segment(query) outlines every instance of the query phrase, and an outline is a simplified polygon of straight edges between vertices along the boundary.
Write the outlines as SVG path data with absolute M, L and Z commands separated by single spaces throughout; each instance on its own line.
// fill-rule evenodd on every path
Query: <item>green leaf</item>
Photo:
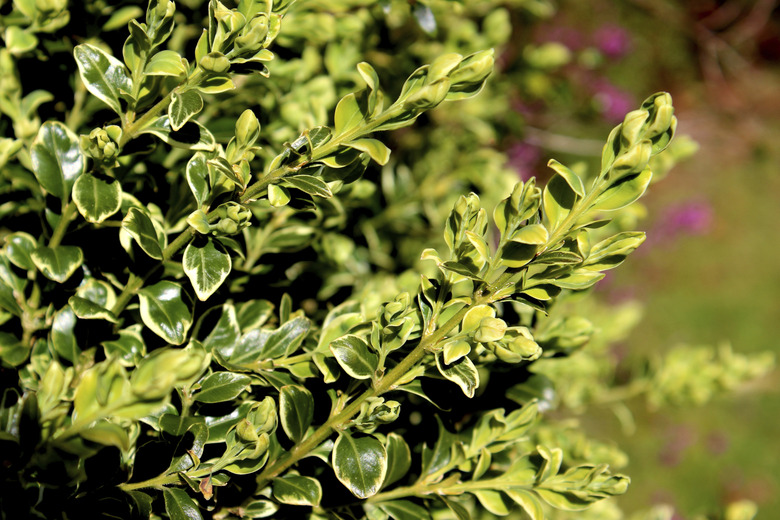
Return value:
M 546 226 L 548 230 L 554 231 L 558 226 L 568 215 L 572 209 L 577 199 L 577 195 L 562 175 L 556 173 L 548 182 L 544 189 L 542 198 L 543 200 L 544 216 L 549 225 Z
M 520 228 L 512 235 L 511 240 L 516 243 L 535 245 L 543 245 L 547 243 L 549 236 L 547 229 L 542 224 L 531 224 Z
M 107 32 L 123 28 L 131 21 L 142 16 L 144 11 L 138 6 L 126 6 L 114 10 L 108 20 L 102 25 L 102 31 Z
M 70 308 L 66 306 L 54 314 L 51 329 L 51 341 L 55 351 L 58 355 L 72 363 L 75 363 L 81 351 L 78 347 L 74 333 L 74 329 L 76 324 L 76 316 Z
M 345 133 L 357 127 L 367 117 L 355 93 L 350 93 L 342 98 L 336 106 L 334 117 L 334 134 L 336 135 Z
M 296 188 L 310 195 L 326 198 L 330 198 L 333 194 L 327 184 L 320 178 L 308 175 L 297 175 L 293 176 L 287 177 L 283 180 L 288 186 Z
M 315 479 L 310 477 L 294 475 L 287 475 L 273 480 L 273 495 L 275 499 L 284 504 L 304 506 L 318 506 L 322 497 L 322 489 L 320 483 Z
M 130 448 L 130 441 L 127 430 L 118 424 L 102 421 L 78 433 L 83 438 L 96 443 L 107 446 L 114 446 L 118 448 L 123 452 L 127 452 Z
M 509 509 L 505 503 L 503 497 L 499 491 L 485 489 L 481 490 L 469 491 L 476 496 L 482 506 L 489 512 L 495 515 L 504 516 L 509 513 Z
M 142 129 L 138 134 L 150 133 L 161 139 L 166 143 L 174 147 L 199 151 L 213 151 L 216 147 L 216 140 L 209 130 L 198 122 L 192 121 L 186 122 L 180 129 L 176 130 L 172 128 L 171 121 L 167 114 L 156 119 Z
M 391 433 L 387 435 L 386 443 L 387 461 L 387 471 L 382 485 L 383 489 L 399 480 L 406 475 L 411 465 L 411 452 L 409 446 L 399 434 L 395 433 Z
M 83 263 L 83 253 L 80 248 L 73 246 L 59 246 L 55 248 L 45 247 L 40 247 L 34 250 L 31 255 L 31 259 L 41 273 L 48 278 L 60 283 L 64 283 Z
M 376 139 L 365 138 L 346 143 L 345 146 L 367 153 L 376 162 L 381 165 L 385 165 L 389 160 L 391 152 L 389 148 L 382 142 Z
M 544 512 L 541 502 L 530 492 L 521 488 L 506 488 L 501 490 L 507 494 L 507 496 L 520 506 L 532 520 L 544 520 Z
M 222 312 L 217 323 L 207 337 L 203 342 L 204 347 L 209 351 L 227 349 L 232 348 L 236 343 L 241 335 L 241 331 L 237 320 L 235 308 L 230 304 L 226 304 L 222 306 Z
M 143 288 L 139 293 L 141 319 L 147 327 L 169 343 L 176 345 L 182 345 L 186 340 L 188 331 L 192 323 L 192 318 L 190 307 L 182 300 L 182 288 L 179 284 L 168 281 L 161 281 L 153 285 Z
M 206 94 L 218 94 L 237 88 L 229 75 L 213 75 L 197 84 L 194 88 Z
M 180 76 L 188 72 L 179 53 L 171 50 L 163 50 L 153 55 L 145 67 L 144 74 L 152 76 Z
M 584 269 L 596 271 L 601 271 L 611 269 L 617 266 L 624 261 L 626 257 L 644 242 L 646 235 L 642 232 L 622 232 L 603 240 L 592 247 L 588 256 L 583 265 Z
M 6 28 L 4 37 L 6 45 L 4 46 L 13 54 L 22 54 L 32 50 L 38 46 L 38 39 L 32 31 L 27 31 L 17 26 L 11 26 Z
M 124 115 L 120 103 L 122 92 L 129 93 L 133 91 L 132 81 L 124 64 L 98 47 L 88 44 L 80 44 L 75 47 L 73 52 L 77 63 L 82 81 L 90 93 L 94 95 L 109 106 L 114 112 L 120 115 Z
M 85 298 L 78 296 L 73 296 L 67 301 L 75 315 L 82 319 L 102 319 L 113 323 L 117 323 L 117 317 L 107 308 Z
M 185 273 L 189 278 L 199 300 L 205 301 L 215 292 L 228 276 L 232 267 L 231 257 L 217 240 L 208 237 L 202 242 L 195 240 L 189 243 L 183 254 L 182 265 Z
M 562 177 L 564 178 L 571 189 L 580 197 L 585 197 L 585 189 L 581 179 L 579 176 L 566 166 L 551 158 L 547 166 L 552 169 Z
M 198 206 L 202 206 L 208 198 L 210 190 L 209 183 L 209 173 L 206 154 L 197 151 L 188 162 L 186 168 L 186 176 L 188 184 L 197 202 Z
M 314 410 L 314 401 L 311 392 L 303 386 L 293 385 L 285 385 L 280 390 L 279 403 L 281 424 L 288 438 L 297 444 L 305 437 L 307 430 L 312 423 Z
M 62 123 L 47 120 L 41 127 L 30 149 L 33 172 L 44 190 L 56 197 L 65 200 L 70 194 L 71 189 L 78 176 L 82 174 L 85 168 L 85 159 L 78 142 L 78 137 Z
M 296 350 L 301 344 L 308 333 L 312 323 L 305 316 L 298 316 L 288 321 L 279 328 L 271 332 L 266 341 L 262 346 L 261 353 L 268 359 L 275 359 L 284 356 L 288 356 Z
M 645 168 L 641 173 L 620 178 L 611 185 L 601 194 L 596 199 L 592 209 L 603 211 L 608 211 L 620 209 L 636 201 L 644 194 L 652 179 L 653 173 L 649 168 Z
M 459 503 L 452 499 L 439 496 L 440 500 L 442 500 L 452 512 L 458 520 L 472 520 L 471 516 L 467 509 Z
M 176 488 L 164 487 L 163 492 L 166 511 L 170 520 L 202 520 L 202 517 L 195 501 L 184 490 Z
M 387 468 L 387 455 L 384 447 L 378 440 L 371 436 L 355 438 L 343 431 L 336 440 L 332 453 L 332 465 L 339 481 L 343 484 L 357 497 L 361 499 L 368 498 L 378 492 L 385 476 Z
M 141 208 L 132 207 L 128 212 L 122 222 L 122 228 L 130 234 L 136 241 L 143 251 L 151 257 L 158 260 L 162 260 L 163 256 L 164 242 L 160 236 L 161 232 L 147 212 Z
M 395 500 L 388 502 L 382 502 L 378 504 L 379 508 L 396 520 L 410 520 L 431 519 L 431 514 L 427 509 L 408 500 Z
M 168 114 L 171 126 L 174 131 L 178 131 L 194 116 L 198 114 L 203 109 L 203 102 L 202 98 L 198 92 L 194 90 L 189 90 L 182 93 L 173 92 L 171 102 L 168 108 Z
M 195 401 L 207 403 L 214 403 L 232 400 L 242 393 L 251 382 L 251 378 L 247 375 L 229 372 L 215 372 L 204 379 L 200 384 L 201 388 L 194 396 Z
M 80 213 L 89 222 L 100 223 L 120 210 L 122 189 L 120 183 L 115 179 L 105 176 L 86 173 L 78 177 L 73 187 L 72 197 Z
M 253 519 L 270 517 L 278 511 L 279 506 L 269 500 L 255 500 L 244 506 L 242 506 L 243 514 L 243 518 Z
M 27 233 L 21 232 L 16 232 L 10 234 L 5 237 L 5 252 L 7 257 L 13 264 L 22 269 L 27 270 L 35 270 L 35 265 L 32 260 L 31 255 L 32 251 L 38 247 L 35 238 Z
M 369 350 L 368 344 L 360 337 L 353 335 L 347 335 L 330 343 L 329 348 L 342 368 L 352 377 L 356 379 L 368 379 L 374 376 L 378 366 L 378 356 Z
M 445 364 L 442 353 L 436 353 L 436 364 L 439 371 L 445 378 L 457 384 L 468 398 L 472 398 L 479 385 L 479 376 L 476 368 L 472 361 L 467 357 L 463 357 L 454 363 L 449 365 Z
M 137 365 L 146 353 L 146 345 L 141 334 L 141 325 L 137 324 L 125 329 L 119 330 L 117 339 L 101 342 L 107 358 L 113 356 L 120 360 L 124 365 L 131 366 Z

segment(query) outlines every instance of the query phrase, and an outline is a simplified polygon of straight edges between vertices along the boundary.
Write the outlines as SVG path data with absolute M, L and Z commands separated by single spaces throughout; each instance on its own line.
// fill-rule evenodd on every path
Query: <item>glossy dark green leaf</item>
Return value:
M 0 280 L 0 307 L 14 315 L 21 317 L 24 312 L 20 306 L 14 293 L 13 288 L 6 284 L 4 281 Z
M 458 520 L 473 520 L 468 510 L 462 505 L 451 498 L 439 497 L 447 506 L 452 512 Z
M 70 307 L 66 306 L 59 310 L 53 317 L 51 332 L 51 340 L 55 351 L 58 355 L 72 363 L 75 363 L 81 351 L 78 347 L 74 333 L 75 326 L 77 321 L 76 316 Z
M 46 277 L 57 282 L 62 283 L 66 281 L 83 263 L 83 253 L 80 248 L 73 246 L 59 246 L 55 248 L 45 247 L 39 247 L 32 252 L 31 257 L 38 270 Z
M 32 251 L 38 247 L 35 238 L 27 233 L 21 232 L 17 232 L 9 234 L 5 238 L 5 252 L 7 257 L 13 264 L 22 269 L 27 270 L 35 270 L 35 265 L 32 260 L 31 255 Z
M 383 482 L 382 487 L 385 488 L 404 477 L 408 471 L 411 465 L 411 452 L 409 446 L 399 434 L 395 433 L 391 433 L 387 435 L 386 443 L 387 461 L 387 471 Z
M 151 517 L 153 498 L 149 495 L 147 493 L 135 490 L 124 491 L 132 498 L 133 504 L 133 511 L 138 513 L 139 517 L 147 518 Z
M 223 305 L 219 320 L 207 337 L 203 342 L 204 347 L 208 350 L 227 350 L 232 348 L 236 343 L 241 335 L 241 331 L 237 320 L 235 308 L 230 304 Z
M 312 423 L 314 411 L 314 400 L 310 391 L 303 386 L 295 385 L 289 385 L 281 387 L 279 398 L 279 407 L 281 423 L 284 430 L 289 439 L 297 444 L 305 437 L 307 430 Z
M 442 353 L 436 353 L 436 364 L 439 371 L 445 378 L 457 384 L 468 398 L 473 397 L 475 392 L 479 385 L 479 375 L 475 366 L 471 360 L 466 356 L 461 358 L 453 364 L 448 365 L 444 363 L 444 357 Z
M 242 507 L 244 518 L 254 519 L 272 517 L 278 510 L 280 507 L 270 500 L 255 500 Z
M 329 348 L 342 368 L 352 377 L 356 379 L 368 379 L 374 376 L 378 366 L 378 356 L 370 350 L 368 344 L 360 337 L 353 335 L 347 335 L 330 343 Z
M 361 499 L 368 498 L 378 492 L 384 479 L 387 468 L 387 455 L 383 445 L 376 439 L 370 436 L 355 438 L 343 431 L 339 436 L 334 445 L 331 462 L 338 480 L 344 485 L 357 497 Z
M 116 213 L 120 209 L 122 189 L 120 183 L 115 179 L 105 176 L 98 176 L 88 173 L 79 176 L 73 186 L 72 197 L 80 213 L 88 222 L 99 223 Z
M 30 149 L 33 171 L 44 190 L 56 197 L 62 199 L 69 197 L 72 187 L 76 180 L 84 171 L 86 162 L 83 154 L 79 146 L 78 137 L 68 128 L 64 124 L 53 121 L 47 121 L 41 127 Z
M 229 372 L 216 372 L 206 377 L 200 384 L 201 388 L 194 396 L 195 401 L 207 403 L 214 403 L 232 400 L 242 393 L 251 382 L 251 378 L 247 375 Z
M 210 190 L 209 185 L 209 173 L 206 154 L 197 151 L 188 162 L 186 168 L 186 178 L 192 192 L 197 202 L 198 206 L 202 206 L 208 198 Z
M 136 325 L 118 331 L 118 338 L 102 342 L 101 344 L 105 351 L 107 357 L 113 356 L 120 360 L 123 364 L 130 366 L 136 365 L 142 359 L 146 352 L 146 346 L 143 338 L 141 334 L 141 324 Z
M 129 93 L 133 91 L 132 81 L 124 64 L 98 47 L 90 44 L 79 44 L 74 49 L 74 54 L 83 83 L 90 92 L 106 104 L 115 112 L 121 116 L 123 113 L 120 101 L 123 92 Z
M 108 309 L 88 299 L 77 296 L 73 296 L 67 300 L 75 315 L 82 319 L 101 319 L 109 321 L 113 323 L 117 323 L 117 317 Z
M 305 506 L 318 506 L 322 497 L 322 489 L 320 483 L 315 479 L 311 477 L 292 475 L 288 475 L 274 479 L 272 487 L 274 498 L 283 504 Z
M 395 500 L 387 502 L 382 502 L 378 504 L 379 508 L 396 520 L 411 520 L 430 519 L 431 517 L 429 510 L 409 500 Z
M 147 327 L 169 343 L 176 345 L 181 345 L 186 341 L 188 332 L 192 322 L 192 316 L 190 308 L 183 298 L 181 285 L 168 281 L 161 281 L 153 285 L 143 288 L 139 293 L 141 319 Z
M 173 129 L 168 115 L 164 115 L 156 119 L 142 129 L 139 133 L 149 133 L 154 135 L 161 139 L 166 143 L 174 147 L 198 151 L 213 151 L 216 147 L 216 142 L 214 137 L 208 129 L 199 123 L 190 120 L 177 130 Z
M 171 128 L 176 131 L 180 130 L 184 125 L 188 121 L 202 110 L 203 106 L 203 102 L 202 98 L 198 92 L 194 90 L 189 90 L 180 94 L 175 92 L 173 93 L 171 102 L 168 108 L 168 112 Z
M 203 241 L 196 240 L 189 243 L 184 252 L 182 262 L 182 266 L 194 289 L 199 300 L 205 301 L 215 292 L 228 276 L 232 267 L 231 257 L 220 243 L 209 237 Z
M 122 226 L 135 240 L 144 252 L 153 258 L 160 260 L 163 258 L 164 241 L 161 237 L 161 231 L 154 223 L 152 219 L 147 212 L 139 208 L 133 207 L 128 212 L 122 222 Z
M 166 511 L 170 520 L 203 520 L 196 502 L 183 489 L 168 487 L 164 487 L 163 492 Z
M 286 177 L 284 180 L 285 184 L 291 187 L 296 188 L 310 195 L 326 198 L 330 198 L 333 194 L 327 184 L 319 178 L 309 175 L 296 175 L 294 176 Z
M 267 340 L 261 349 L 262 353 L 266 358 L 273 359 L 283 356 L 287 356 L 293 353 L 302 343 L 308 333 L 312 323 L 305 316 L 299 316 L 288 321 L 269 335 Z

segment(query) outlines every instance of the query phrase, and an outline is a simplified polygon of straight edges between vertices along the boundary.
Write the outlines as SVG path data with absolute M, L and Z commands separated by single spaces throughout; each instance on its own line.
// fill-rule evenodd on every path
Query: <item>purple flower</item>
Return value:
M 706 233 L 710 229 L 713 218 L 712 209 L 706 202 L 698 201 L 675 207 L 664 220 L 667 228 L 677 233 L 683 233 L 695 235 L 700 235 Z
M 506 152 L 508 160 L 508 166 L 516 171 L 521 179 L 525 182 L 533 176 L 535 167 L 541 156 L 541 152 L 538 147 L 523 141 L 516 141 L 510 145 Z
M 605 119 L 612 123 L 622 122 L 626 113 L 632 110 L 635 105 L 635 101 L 633 95 L 628 92 L 623 90 L 606 80 L 601 80 L 596 83 L 595 87 L 596 93 L 594 96 L 594 100 L 597 104 L 600 111 Z
M 595 44 L 602 53 L 610 58 L 619 58 L 629 53 L 632 47 L 632 41 L 629 33 L 624 28 L 614 25 L 605 25 L 598 29 L 594 35 Z

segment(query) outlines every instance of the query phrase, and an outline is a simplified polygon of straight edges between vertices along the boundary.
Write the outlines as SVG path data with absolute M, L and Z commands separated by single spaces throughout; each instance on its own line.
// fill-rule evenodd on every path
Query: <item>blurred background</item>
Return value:
M 529 41 L 561 61 L 554 74 L 527 79 L 515 106 L 525 119 L 523 138 L 505 143 L 510 162 L 522 177 L 547 175 L 545 165 L 550 156 L 598 154 L 601 136 L 650 93 L 663 89 L 673 95 L 679 120 L 678 137 L 688 135 L 699 145 L 696 154 L 676 166 L 665 180 L 655 183 L 643 200 L 648 212 L 637 228 L 647 230 L 647 242 L 605 281 L 601 297 L 614 302 L 637 300 L 644 305 L 643 317 L 625 340 L 624 356 L 648 356 L 679 345 L 730 344 L 736 352 L 778 351 L 780 270 L 778 264 L 780 229 L 780 44 L 780 6 L 773 0 L 668 0 L 578 1 L 560 0 L 552 17 L 534 25 L 532 33 L 513 36 Z M 775 519 L 780 508 L 779 375 L 777 370 L 733 396 L 716 399 L 702 407 L 650 411 L 642 400 L 628 401 L 634 424 L 628 427 L 609 412 L 589 418 L 589 429 L 616 441 L 631 459 L 624 471 L 632 477 L 632 486 L 619 503 L 627 513 L 661 503 L 672 505 L 679 520 L 713 512 L 713 506 L 747 498 L 759 504 L 758 518 Z M 544 93 L 527 102 L 529 89 Z M 584 124 L 578 136 L 576 122 Z

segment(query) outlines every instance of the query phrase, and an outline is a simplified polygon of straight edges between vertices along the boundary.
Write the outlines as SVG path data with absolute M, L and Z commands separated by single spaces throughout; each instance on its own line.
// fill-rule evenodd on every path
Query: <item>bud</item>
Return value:
M 88 136 L 80 135 L 80 145 L 97 163 L 105 167 L 113 167 L 117 165 L 117 159 L 120 153 L 118 141 L 121 139 L 122 131 L 120 127 L 115 125 L 111 125 L 104 128 L 96 128 L 92 130 Z
M 203 70 L 216 74 L 224 74 L 230 69 L 230 60 L 223 54 L 216 51 L 212 51 L 205 56 L 200 60 L 199 65 Z
M 442 102 L 445 98 L 450 88 L 450 80 L 447 78 L 442 78 L 426 86 L 421 87 L 418 91 L 409 96 L 404 102 L 403 108 L 407 110 L 424 109 L 429 109 L 433 108 Z
M 449 75 L 449 77 L 454 89 L 462 85 L 472 85 L 483 82 L 489 76 L 493 70 L 494 64 L 494 51 L 491 49 L 472 54 L 464 59 Z
M 647 129 L 646 137 L 652 139 L 668 131 L 673 123 L 673 116 L 674 110 L 672 105 L 664 105 L 659 107 L 652 122 Z
M 225 235 L 232 235 L 238 233 L 239 227 L 237 223 L 232 220 L 228 219 L 223 219 L 219 221 L 214 230 L 220 234 Z
M 645 124 L 650 114 L 645 110 L 635 110 L 628 113 L 625 117 L 621 127 L 622 147 L 627 149 L 634 145 L 640 137 L 644 129 Z
M 175 5 L 173 1 L 169 0 L 158 0 L 154 13 L 158 19 L 168 18 L 172 16 L 175 10 Z
M 67 0 L 35 0 L 35 8 L 46 18 L 50 18 L 55 16 L 64 10 L 67 6 Z
M 611 180 L 616 180 L 628 174 L 641 172 L 648 165 L 652 150 L 652 146 L 650 140 L 644 140 L 634 146 L 622 154 L 618 156 L 611 166 L 609 176 Z
M 245 418 L 239 422 L 236 426 L 236 432 L 241 441 L 248 443 L 252 443 L 258 440 L 259 436 L 253 424 L 249 420 Z
M 234 47 L 236 51 L 242 54 L 254 53 L 264 47 L 265 41 L 269 31 L 269 23 L 266 14 L 259 14 L 252 19 L 243 28 L 240 35 L 234 41 Z
M 255 427 L 258 433 L 265 433 L 273 431 L 277 425 L 277 412 L 274 400 L 270 396 L 266 398 L 252 409 L 247 416 L 247 419 L 250 420 Z
M 460 64 L 463 59 L 462 55 L 455 53 L 448 53 L 438 57 L 429 65 L 426 76 L 425 84 L 430 84 L 449 76 L 451 72 Z
M 256 116 L 251 110 L 247 109 L 240 116 L 236 123 L 236 132 L 235 132 L 237 143 L 239 148 L 247 148 L 252 146 L 258 138 L 260 134 L 260 124 Z
M 478 328 L 474 336 L 475 340 L 481 343 L 485 343 L 498 341 L 502 339 L 507 328 L 507 324 L 500 318 L 487 317 L 482 319 Z

